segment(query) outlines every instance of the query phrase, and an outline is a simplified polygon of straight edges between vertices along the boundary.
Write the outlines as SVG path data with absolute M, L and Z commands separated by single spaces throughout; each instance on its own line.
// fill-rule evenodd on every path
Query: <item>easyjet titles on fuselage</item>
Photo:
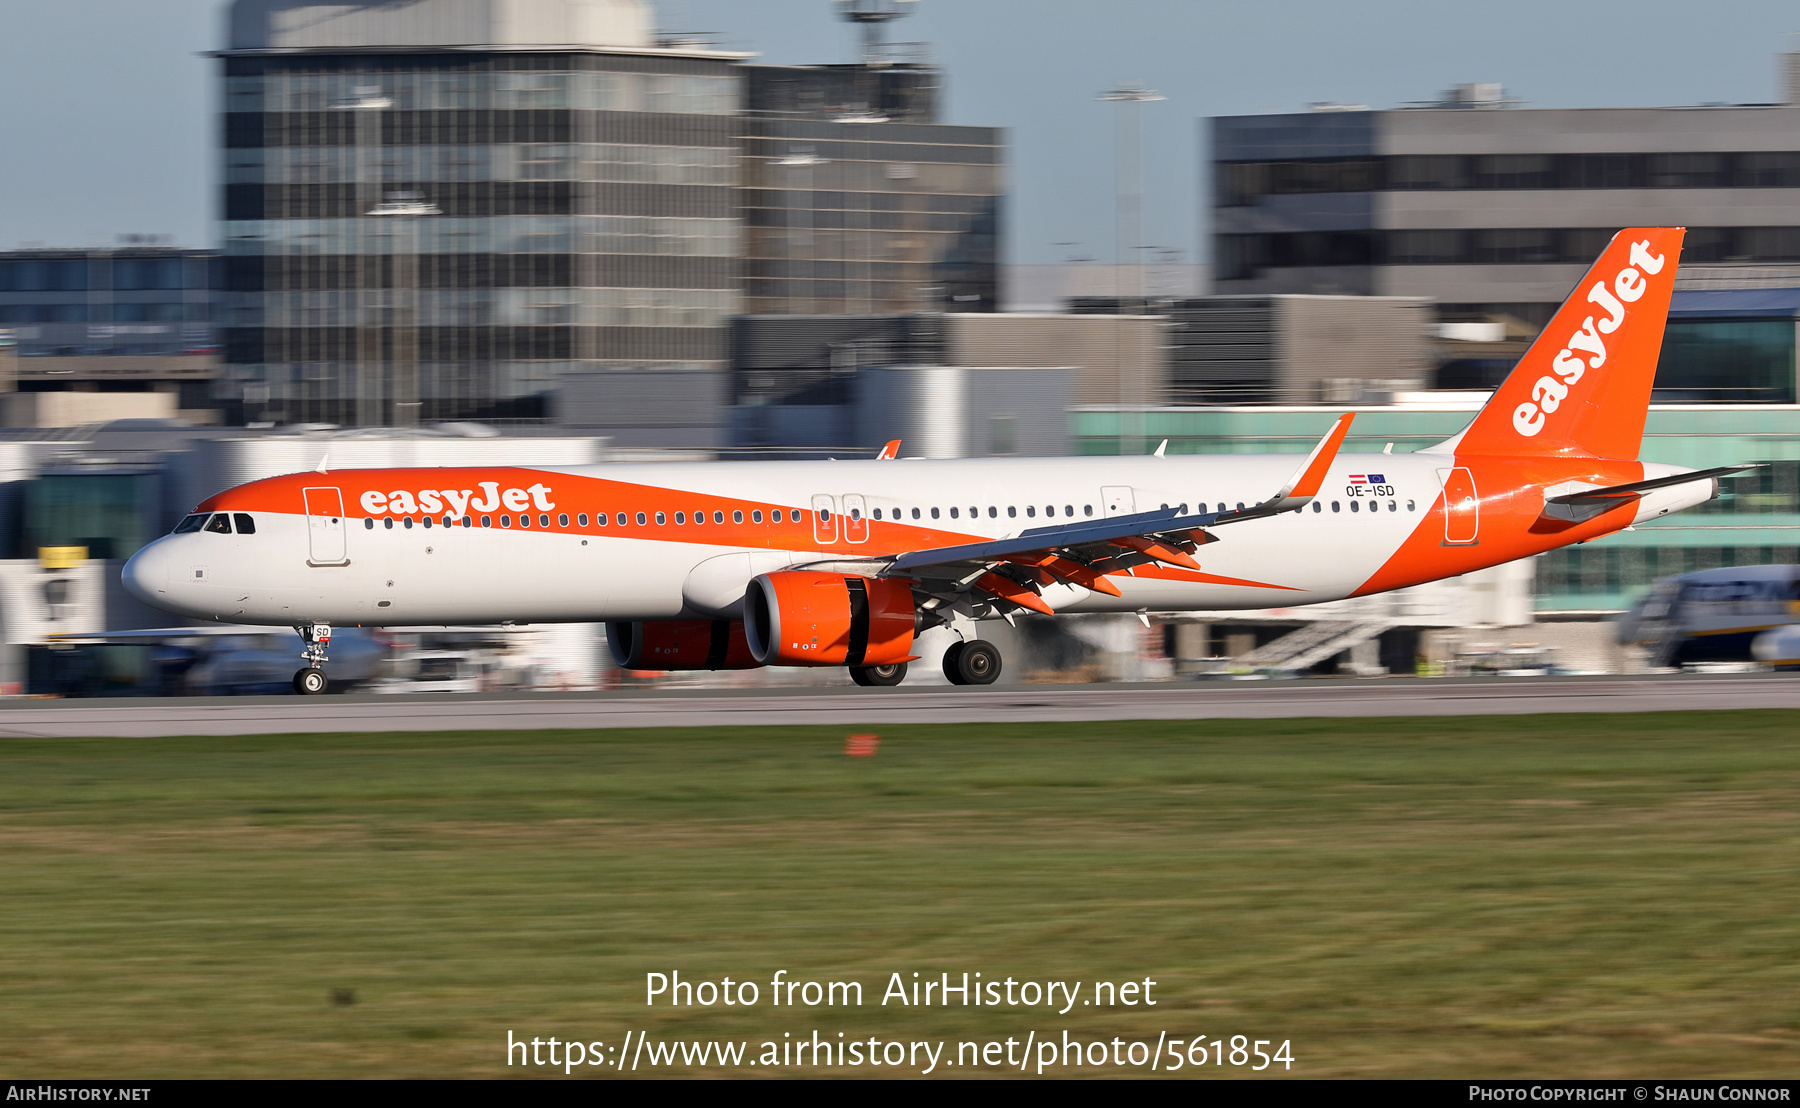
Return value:
M 391 515 L 404 516 L 419 514 L 434 516 L 448 510 L 456 516 L 497 511 L 552 510 L 557 506 L 550 498 L 552 488 L 540 483 L 524 488 L 513 487 L 501 491 L 499 481 L 476 482 L 483 494 L 476 499 L 474 489 L 400 490 L 386 493 L 370 490 L 361 494 L 360 505 L 371 516 Z

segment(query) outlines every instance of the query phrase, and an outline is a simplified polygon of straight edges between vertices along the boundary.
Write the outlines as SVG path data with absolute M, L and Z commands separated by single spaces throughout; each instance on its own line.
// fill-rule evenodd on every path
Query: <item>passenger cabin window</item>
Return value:
M 558 519 L 558 526 L 565 527 L 569 526 L 569 518 L 567 514 L 559 514 Z M 580 518 L 585 526 L 585 516 Z
M 734 524 L 742 524 L 744 521 L 744 513 L 740 510 L 734 510 L 732 514 L 732 519 Z
M 209 518 L 208 514 L 196 514 L 185 517 L 171 533 L 176 534 L 192 533 L 201 529 Z
M 940 510 L 936 507 L 932 507 L 930 510 L 930 515 L 932 519 L 936 519 L 940 518 Z
M 233 519 L 237 533 L 241 535 L 255 534 L 256 529 L 253 517 L 246 513 L 234 513 Z
M 231 534 L 231 529 L 229 517 L 226 513 L 216 513 L 204 527 L 207 532 L 223 534 Z

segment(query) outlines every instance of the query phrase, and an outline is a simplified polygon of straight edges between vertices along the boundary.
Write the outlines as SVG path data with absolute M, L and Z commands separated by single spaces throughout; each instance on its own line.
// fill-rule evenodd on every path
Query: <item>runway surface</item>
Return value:
M 580 694 L 182 698 L 115 700 L 12 700 L 0 704 L 0 737 L 154 736 L 348 732 L 829 725 L 855 727 L 898 724 L 1174 719 L 1426 716 L 1743 709 L 1800 709 L 1800 676 L 1671 675 L 1650 677 L 1426 679 L 1338 681 L 1172 683 L 1145 685 L 1019 685 L 984 688 L 696 690 L 633 690 Z

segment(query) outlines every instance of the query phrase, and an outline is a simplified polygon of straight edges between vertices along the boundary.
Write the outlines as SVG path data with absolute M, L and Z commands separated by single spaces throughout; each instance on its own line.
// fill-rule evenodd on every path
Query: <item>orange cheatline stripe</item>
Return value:
M 1297 587 L 1225 576 L 1160 565 L 1140 565 L 1132 569 L 1131 574 L 1137 577 L 1195 583 L 1218 584 L 1289 591 L 1305 591 Z
M 324 477 L 312 472 L 265 479 L 216 494 L 197 507 L 196 511 L 247 511 L 304 516 L 301 489 L 325 484 L 342 489 L 346 517 L 353 520 L 371 516 L 359 506 L 363 492 L 405 490 L 414 495 L 425 485 L 462 490 L 472 486 L 479 497 L 481 481 L 497 481 L 504 487 L 525 487 L 540 482 L 555 489 L 552 532 L 705 545 L 736 546 L 798 552 L 818 551 L 862 557 L 887 557 L 908 551 L 984 541 L 993 536 L 944 530 L 902 521 L 857 520 L 866 541 L 851 543 L 840 530 L 834 542 L 817 541 L 811 510 L 767 501 L 756 501 L 521 467 L 485 467 L 382 470 L 341 470 Z M 608 515 L 610 525 L 579 530 L 554 526 L 555 515 L 583 513 Z M 706 524 L 673 524 L 676 511 L 689 514 L 698 510 L 709 514 Z M 782 523 L 752 523 L 752 511 L 782 511 Z M 454 514 L 447 505 L 441 512 L 383 513 L 388 516 Z M 710 520 L 712 511 L 723 512 L 726 522 L 717 525 Z M 629 518 L 622 528 L 612 518 L 621 511 Z M 744 512 L 744 524 L 730 522 L 734 511 Z M 638 511 L 647 516 L 645 525 L 634 523 Z M 502 507 L 486 515 L 515 514 Z M 654 523 L 657 511 L 665 514 L 665 524 Z M 485 514 L 471 506 L 462 515 Z

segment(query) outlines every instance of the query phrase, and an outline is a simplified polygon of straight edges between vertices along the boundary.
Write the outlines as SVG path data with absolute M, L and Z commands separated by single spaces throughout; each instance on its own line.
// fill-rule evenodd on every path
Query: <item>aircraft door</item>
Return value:
M 1478 542 L 1479 502 L 1476 487 L 1470 470 L 1463 466 L 1439 471 L 1445 498 L 1445 545 L 1470 545 Z
M 845 541 L 849 543 L 862 543 L 867 541 L 869 536 L 868 512 L 864 497 L 859 494 L 846 494 L 843 498 L 844 517 L 841 522 Z
M 307 488 L 303 490 L 308 529 L 309 564 L 316 566 L 334 566 L 347 564 L 345 529 L 340 489 L 335 488 Z
M 1102 488 L 1106 517 L 1135 514 L 1134 490 L 1129 486 L 1107 486 Z
M 819 494 L 812 497 L 812 506 L 814 521 L 814 535 L 815 543 L 821 546 L 834 545 L 838 539 L 838 522 L 834 508 L 834 500 L 829 494 Z

